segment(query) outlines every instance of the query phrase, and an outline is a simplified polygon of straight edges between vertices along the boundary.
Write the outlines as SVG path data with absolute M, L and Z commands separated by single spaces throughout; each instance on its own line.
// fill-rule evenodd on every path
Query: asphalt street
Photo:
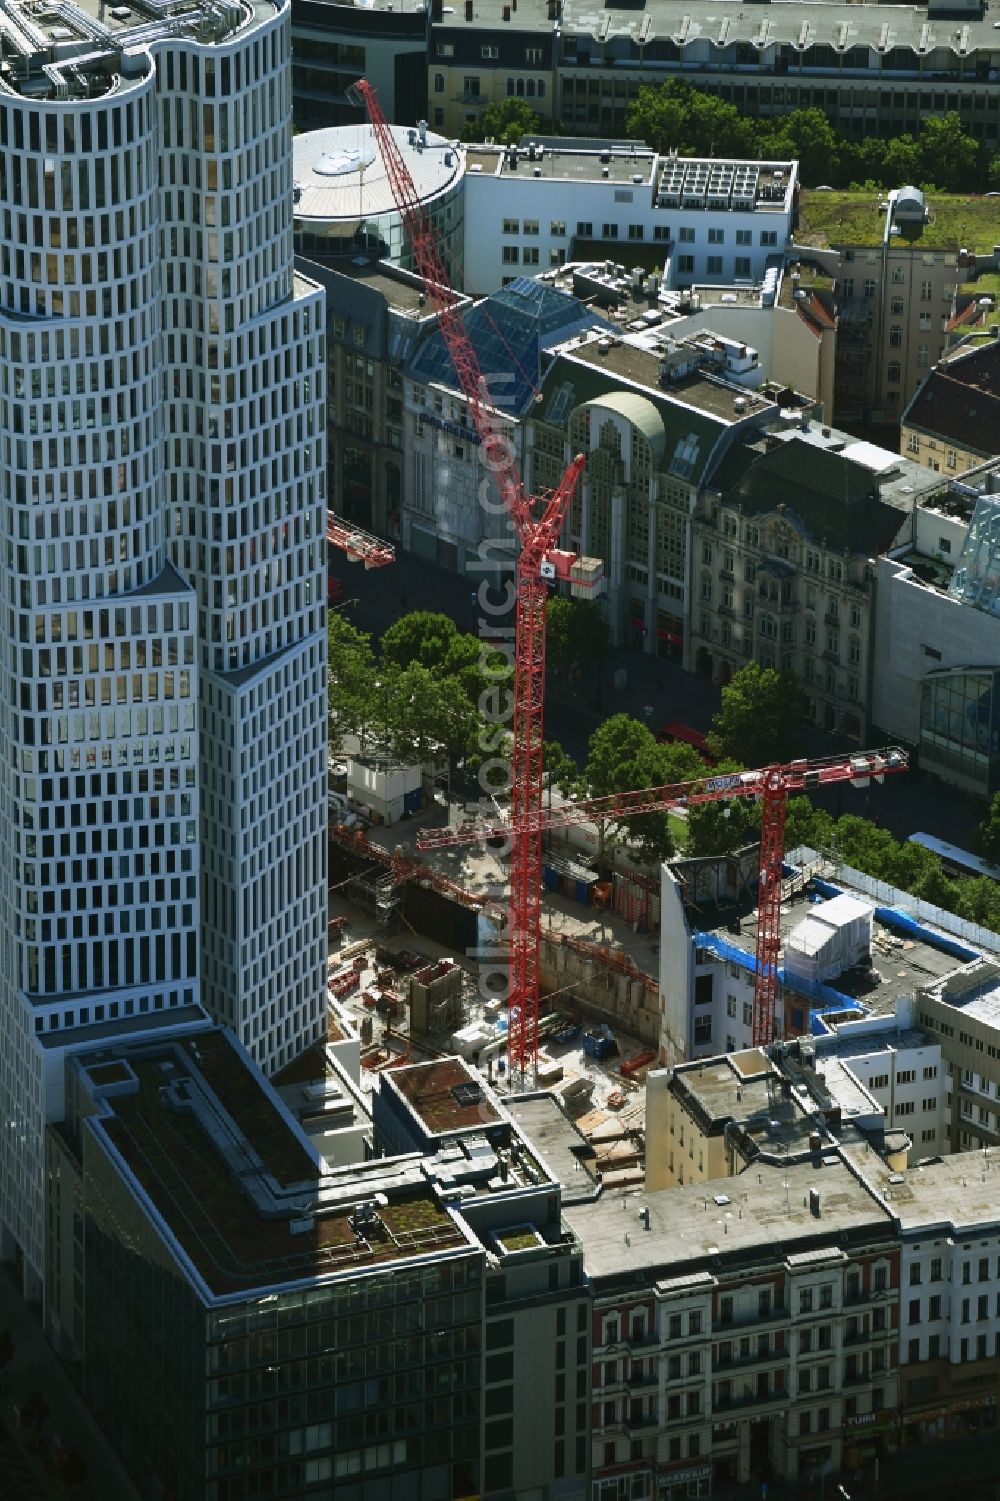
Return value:
M 700 730 L 708 730 L 719 703 L 719 691 L 713 684 L 678 667 L 628 648 L 614 648 L 605 656 L 586 691 L 589 702 L 577 696 L 567 701 L 550 689 L 546 710 L 546 737 L 556 739 L 578 760 L 584 759 L 589 735 L 610 714 L 627 711 L 655 728 L 669 720 L 678 720 Z M 375 639 L 400 616 L 414 610 L 438 610 L 450 615 L 461 629 L 479 633 L 480 611 L 474 599 L 479 580 L 459 575 L 400 551 L 393 566 L 368 571 L 330 550 L 330 570 L 344 585 L 343 614 Z M 982 805 L 914 769 L 905 775 L 887 778 L 883 786 L 854 794 L 850 788 L 825 789 L 815 800 L 835 815 L 854 811 L 873 819 L 901 839 L 919 830 L 970 848 L 984 811 Z M 805 726 L 804 735 L 808 755 L 821 756 L 858 748 L 851 743 Z M 624 667 L 628 680 L 623 688 L 613 687 L 615 671 Z

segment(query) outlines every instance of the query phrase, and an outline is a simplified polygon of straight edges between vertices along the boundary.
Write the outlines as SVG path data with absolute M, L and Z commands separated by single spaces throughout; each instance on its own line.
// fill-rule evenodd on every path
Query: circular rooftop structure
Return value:
M 332 127 L 301 134 L 293 138 L 294 218 L 298 249 L 323 259 L 365 251 L 408 266 L 410 250 L 392 194 L 390 181 L 371 125 L 363 124 Z M 432 225 L 452 257 L 453 275 L 461 265 L 465 155 L 463 147 L 421 126 L 389 126 L 396 144 L 413 180 L 419 198 L 431 215 Z

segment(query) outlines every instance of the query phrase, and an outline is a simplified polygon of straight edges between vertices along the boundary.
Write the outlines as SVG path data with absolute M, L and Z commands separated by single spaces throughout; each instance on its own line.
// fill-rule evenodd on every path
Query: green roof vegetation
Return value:
M 878 191 L 870 190 L 822 192 L 804 190 L 801 198 L 796 242 L 817 247 L 839 245 L 880 246 L 886 213 L 878 207 Z M 979 253 L 989 253 L 1000 240 L 1000 202 L 991 198 L 931 193 L 926 196 L 931 218 L 925 225 L 911 227 L 900 223 L 901 235 L 894 238 L 895 243 L 910 243 L 928 249 L 967 249 Z
M 539 1244 L 539 1239 L 534 1227 L 520 1227 L 510 1231 L 502 1231 L 497 1234 L 505 1251 L 509 1253 L 521 1250 L 536 1248 Z
M 885 215 L 878 210 L 878 196 L 876 191 L 852 192 L 819 192 L 806 190 L 801 193 L 798 226 L 795 235 L 795 243 L 825 247 L 835 244 L 880 245 Z
M 1000 272 L 983 272 L 977 279 L 962 284 L 959 290 L 964 293 L 970 293 L 978 297 L 990 295 L 1000 299 Z

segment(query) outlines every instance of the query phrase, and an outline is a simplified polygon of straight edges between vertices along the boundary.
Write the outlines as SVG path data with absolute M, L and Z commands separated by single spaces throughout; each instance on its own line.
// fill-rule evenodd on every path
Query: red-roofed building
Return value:
M 901 422 L 900 452 L 933 469 L 948 473 L 963 473 L 1000 454 L 1000 340 L 994 330 L 986 336 L 970 335 L 932 369 L 905 409 Z

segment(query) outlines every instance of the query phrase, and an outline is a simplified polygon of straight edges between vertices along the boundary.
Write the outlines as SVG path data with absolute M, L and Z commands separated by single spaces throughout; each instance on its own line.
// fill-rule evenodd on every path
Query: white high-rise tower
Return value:
M 324 311 L 322 292 L 293 272 L 289 0 L 136 0 L 125 7 L 69 0 L 51 8 L 0 0 L 0 848 L 0 1254 L 22 1258 L 29 1288 L 43 1265 L 43 1124 L 62 1115 L 61 1055 L 104 1034 L 170 1024 L 198 1001 L 234 1029 L 265 1069 L 276 1068 L 322 1034 L 325 960 Z

